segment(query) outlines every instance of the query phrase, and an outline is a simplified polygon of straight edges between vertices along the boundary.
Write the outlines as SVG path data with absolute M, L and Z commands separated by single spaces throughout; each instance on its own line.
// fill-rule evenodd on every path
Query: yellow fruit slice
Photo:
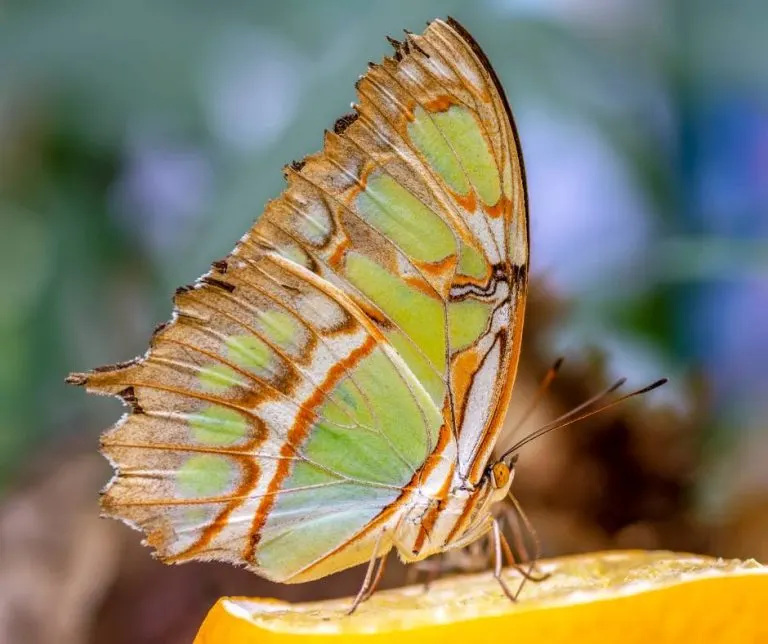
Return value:
M 369 643 L 426 644 L 441 642 L 480 644 L 497 641 L 544 644 L 625 643 L 668 644 L 768 642 L 768 569 L 753 561 L 725 560 L 664 552 L 627 551 L 599 553 L 541 561 L 537 568 L 552 575 L 541 583 L 526 583 L 516 604 L 505 597 L 490 573 L 456 576 L 435 582 L 426 593 L 422 585 L 378 592 L 351 616 L 346 615 L 352 599 L 294 604 L 265 599 L 223 598 L 211 609 L 195 640 L 196 644 L 306 643 L 315 642 L 337 644 L 362 640 Z M 513 570 L 503 573 L 513 589 L 520 581 Z

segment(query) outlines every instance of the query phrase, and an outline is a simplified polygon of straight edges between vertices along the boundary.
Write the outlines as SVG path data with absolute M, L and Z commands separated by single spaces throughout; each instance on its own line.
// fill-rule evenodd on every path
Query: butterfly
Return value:
M 292 584 L 315 579 L 369 561 L 362 597 L 369 593 L 373 566 L 394 548 L 406 563 L 467 545 L 499 529 L 490 508 L 509 493 L 514 463 L 492 458 L 512 389 L 520 351 L 529 269 L 529 232 L 525 175 L 516 126 L 501 84 L 479 45 L 456 20 L 434 20 L 421 35 L 409 33 L 380 64 L 372 64 L 356 85 L 358 103 L 325 134 L 323 150 L 284 168 L 287 186 L 231 251 L 193 284 L 176 290 L 172 320 L 156 329 L 144 357 L 70 376 L 69 381 L 97 393 L 121 397 L 128 411 L 101 439 L 102 450 L 117 472 L 101 496 L 103 512 L 141 530 L 162 561 L 217 560 L 241 565 L 270 580 Z

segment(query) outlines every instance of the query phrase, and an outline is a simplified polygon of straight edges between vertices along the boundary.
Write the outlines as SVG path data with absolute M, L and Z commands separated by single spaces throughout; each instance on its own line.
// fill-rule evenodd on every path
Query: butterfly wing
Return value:
M 358 308 L 342 293 L 300 265 L 243 240 L 228 259 L 193 286 L 176 293 L 174 321 L 155 333 L 149 353 L 139 361 L 95 371 L 80 378 L 90 390 L 121 396 L 131 410 L 102 440 L 103 451 L 119 471 L 101 499 L 105 511 L 143 529 L 163 559 L 213 558 L 246 564 L 269 578 L 286 581 L 370 523 L 397 499 L 429 452 L 442 423 L 442 415 L 399 356 Z
M 458 22 L 435 20 L 421 36 L 409 35 L 403 44 L 395 43 L 396 56 L 372 67 L 359 82 L 358 119 L 346 129 L 345 136 L 376 163 L 367 174 L 366 191 L 376 190 L 382 177 L 391 177 L 431 212 L 427 217 L 395 196 L 377 201 L 389 217 L 365 209 L 368 202 L 363 198 L 363 213 L 381 230 L 387 224 L 387 235 L 407 258 L 395 257 L 387 264 L 379 258 L 371 258 L 400 277 L 397 288 L 367 286 L 366 303 L 385 313 L 389 322 L 404 318 L 394 334 L 389 323 L 381 327 L 444 410 L 457 444 L 455 483 L 477 485 L 495 444 L 508 405 L 520 349 L 526 295 L 529 258 L 527 197 L 523 164 L 517 132 L 503 89 L 482 50 Z M 440 374 L 433 388 L 429 366 Z M 396 226 L 399 205 L 407 215 Z M 451 230 L 453 241 L 444 231 L 444 226 Z M 414 229 L 414 222 L 413 217 L 423 229 Z
M 226 259 L 219 262 L 193 286 L 176 292 L 174 319 L 157 331 L 144 358 L 70 377 L 93 391 L 122 397 L 130 411 L 102 438 L 103 450 L 118 471 L 101 501 L 105 511 L 143 530 L 161 558 L 173 562 L 197 557 L 243 563 L 268 578 L 291 582 L 319 577 L 370 558 L 376 526 L 395 523 L 410 494 L 431 479 L 477 481 L 493 446 L 517 359 L 527 272 L 527 226 L 522 168 L 511 118 L 495 77 L 473 41 L 457 24 L 433 21 L 423 36 L 410 35 L 382 65 L 374 65 L 358 83 L 359 106 L 326 134 L 324 150 L 286 168 L 288 185 Z
M 441 82 L 457 98 L 447 110 L 433 115 L 433 121 L 454 153 L 475 196 L 456 200 L 463 207 L 463 217 L 481 248 L 485 273 L 476 268 L 472 252 L 462 257 L 451 294 L 455 308 L 463 307 L 460 323 L 466 329 L 471 328 L 473 308 L 483 304 L 491 309 L 484 329 L 480 333 L 468 332 L 469 343 L 451 346 L 451 387 L 454 403 L 454 418 L 458 443 L 458 480 L 474 485 L 478 483 L 495 446 L 510 399 L 520 353 L 529 271 L 529 224 L 525 172 L 518 133 L 504 90 L 484 52 L 468 32 L 455 20 L 449 19 L 447 23 L 433 22 L 434 36 L 429 39 L 434 48 L 430 55 L 436 75 L 440 69 Z M 427 159 L 438 159 L 437 155 L 427 147 Z M 460 192 L 463 185 L 459 180 L 456 185 Z M 451 171 L 443 170 L 446 180 Z

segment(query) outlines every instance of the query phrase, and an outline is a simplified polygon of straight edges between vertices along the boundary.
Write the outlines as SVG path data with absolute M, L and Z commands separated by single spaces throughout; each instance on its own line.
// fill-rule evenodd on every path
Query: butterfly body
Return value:
M 511 480 L 502 463 L 488 467 L 510 396 L 520 348 L 528 276 L 528 219 L 523 165 L 514 124 L 499 81 L 476 43 L 457 22 L 436 20 L 420 35 L 408 34 L 394 54 L 359 78 L 356 112 L 341 118 L 325 136 L 323 151 L 285 167 L 287 186 L 229 254 L 193 285 L 177 290 L 173 320 L 156 331 L 145 357 L 69 378 L 95 392 L 121 397 L 130 410 L 102 439 L 102 450 L 118 471 L 101 498 L 104 511 L 144 531 L 162 560 L 215 559 L 243 565 L 269 579 L 290 583 L 319 578 L 396 549 L 407 562 L 476 540 L 491 528 L 490 507 L 507 494 Z
M 421 495 L 406 508 L 394 528 L 394 543 L 402 560 L 406 562 L 420 561 L 435 554 L 471 543 L 485 534 L 491 527 L 492 516 L 490 512 L 491 506 L 505 497 L 509 490 L 510 481 L 502 487 L 495 487 L 490 476 L 484 476 L 477 487 L 460 487 L 453 489 L 443 498 L 438 498 Z

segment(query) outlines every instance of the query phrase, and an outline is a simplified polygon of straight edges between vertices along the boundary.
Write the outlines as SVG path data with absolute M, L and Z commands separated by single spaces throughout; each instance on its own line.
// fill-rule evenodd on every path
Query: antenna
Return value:
M 549 368 L 539 385 L 527 408 L 509 433 L 507 440 L 511 440 L 530 417 L 540 403 L 544 395 L 556 377 L 564 361 L 564 357 L 559 357 Z
M 667 378 L 660 379 L 646 386 L 626 394 L 596 409 L 580 414 L 587 408 L 614 392 L 625 383 L 626 378 L 621 378 L 607 389 L 586 401 L 560 417 L 529 434 L 503 453 L 499 460 L 503 460 L 508 456 L 516 452 L 530 442 L 550 432 L 567 426 L 604 411 L 616 405 L 633 397 L 647 393 L 658 388 L 668 382 Z

